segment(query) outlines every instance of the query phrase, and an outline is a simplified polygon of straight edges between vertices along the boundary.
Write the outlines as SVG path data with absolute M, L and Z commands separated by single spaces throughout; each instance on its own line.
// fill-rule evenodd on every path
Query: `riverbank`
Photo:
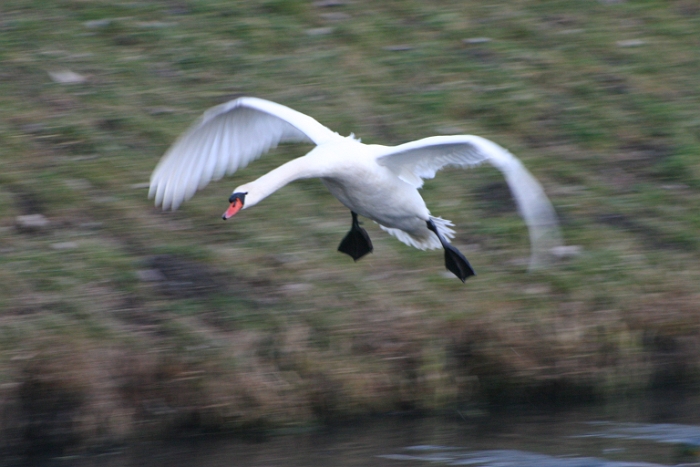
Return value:
M 279 317 L 275 328 L 263 330 L 218 329 L 195 318 L 165 320 L 123 337 L 129 344 L 70 333 L 39 332 L 17 347 L 2 372 L 9 381 L 2 385 L 3 438 L 9 451 L 71 453 L 147 438 L 155 439 L 202 433 L 226 433 L 235 437 L 259 436 L 269 432 L 330 424 L 374 415 L 404 413 L 425 414 L 486 412 L 508 405 L 542 407 L 597 403 L 639 396 L 649 390 L 668 389 L 691 391 L 697 389 L 697 336 L 665 334 L 658 328 L 635 328 L 615 313 L 560 312 L 555 319 L 514 321 L 517 310 L 496 310 L 481 319 L 452 320 L 449 324 L 425 317 L 425 313 L 367 310 L 355 310 L 345 323 L 319 328 L 300 315 Z M 615 330 L 601 331 L 604 324 Z

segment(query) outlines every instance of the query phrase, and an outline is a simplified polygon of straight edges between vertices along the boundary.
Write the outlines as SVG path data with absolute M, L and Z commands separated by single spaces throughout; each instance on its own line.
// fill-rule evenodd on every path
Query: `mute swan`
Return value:
M 357 260 L 374 249 L 369 236 L 359 224 L 358 215 L 369 218 L 400 241 L 419 249 L 444 248 L 446 268 L 463 281 L 475 274 L 467 259 L 448 241 L 455 236 L 452 222 L 431 215 L 418 191 L 425 179 L 433 178 L 437 171 L 447 166 L 469 167 L 488 162 L 500 170 L 507 180 L 520 212 L 529 228 L 531 244 L 531 268 L 541 265 L 550 249 L 561 244 L 556 214 L 538 182 L 511 153 L 489 140 L 473 135 L 439 136 L 426 138 L 392 147 L 363 144 L 352 135 L 344 138 L 308 116 L 282 105 L 258 98 L 242 97 L 209 109 L 166 152 L 151 176 L 149 194 L 164 210 L 177 208 L 211 181 L 232 174 L 280 143 L 296 142 L 316 144 L 315 148 L 304 156 L 290 161 L 249 183 L 237 187 L 229 198 L 230 206 L 223 215 L 224 220 L 256 204 L 294 180 L 318 177 L 334 196 L 352 212 L 352 227 L 337 249 Z

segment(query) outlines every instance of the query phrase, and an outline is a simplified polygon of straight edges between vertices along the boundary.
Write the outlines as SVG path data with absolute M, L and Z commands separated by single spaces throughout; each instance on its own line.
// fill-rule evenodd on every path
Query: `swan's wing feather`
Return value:
M 478 165 L 488 160 L 488 156 L 484 151 L 480 151 L 478 146 L 472 140 L 474 136 L 438 136 L 426 138 L 385 149 L 383 153 L 377 156 L 377 162 L 391 169 L 398 177 L 417 188 L 422 187 L 424 179 L 430 179 L 434 177 L 437 171 L 447 166 L 469 167 Z
M 285 106 L 259 98 L 244 97 L 219 105 L 208 110 L 169 148 L 151 175 L 149 197 L 155 197 L 155 205 L 162 205 L 164 209 L 177 209 L 181 203 L 192 197 L 197 190 L 202 188 L 212 181 L 234 173 L 281 143 L 304 142 L 318 145 L 339 136 L 312 118 Z
M 520 161 L 507 150 L 487 139 L 471 135 L 443 136 L 426 138 L 394 147 L 381 149 L 376 159 L 379 164 L 388 168 L 404 181 L 418 188 L 422 187 L 423 179 L 433 178 L 437 171 L 447 166 L 472 167 L 487 162 L 499 169 L 505 177 L 521 214 L 529 229 L 532 253 L 530 267 L 535 268 L 546 263 L 551 254 L 551 249 L 561 245 L 561 240 L 556 213 L 541 186 Z

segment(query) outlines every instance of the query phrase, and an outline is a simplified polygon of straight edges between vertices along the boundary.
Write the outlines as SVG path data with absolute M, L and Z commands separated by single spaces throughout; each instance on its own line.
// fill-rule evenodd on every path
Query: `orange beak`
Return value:
M 226 211 L 222 216 L 222 220 L 226 220 L 231 217 L 237 213 L 241 210 L 243 206 L 243 202 L 239 199 L 237 198 L 232 202 L 231 202 L 229 207 Z

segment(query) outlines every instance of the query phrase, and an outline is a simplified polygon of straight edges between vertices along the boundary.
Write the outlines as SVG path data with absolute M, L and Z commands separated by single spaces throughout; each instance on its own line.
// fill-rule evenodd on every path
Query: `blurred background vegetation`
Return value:
M 430 412 L 477 404 L 581 402 L 638 394 L 651 388 L 697 388 L 700 365 L 700 79 L 700 5 L 694 0 L 569 0 L 471 1 L 270 0 L 257 2 L 209 0 L 16 0 L 0 4 L 0 393 L 4 447 L 16 450 L 41 448 L 62 452 L 148 436 L 207 431 L 247 434 L 399 411 Z M 176 213 L 157 211 L 146 197 L 149 174 L 167 147 L 204 109 L 244 94 L 266 98 L 305 112 L 344 136 L 353 132 L 366 143 L 395 144 L 438 134 L 478 134 L 511 149 L 542 183 L 560 217 L 569 254 L 551 269 L 527 274 L 528 238 L 501 175 L 493 168 L 444 171 L 422 190 L 431 211 L 457 224 L 457 244 L 480 274 L 463 284 L 444 269 L 441 252 L 422 252 L 405 246 L 366 222 L 376 252 L 356 263 L 335 250 L 350 225 L 348 212 L 315 180 L 294 183 L 228 223 L 219 220 L 232 189 L 305 152 L 309 147 L 282 147 L 230 178 L 210 185 Z

